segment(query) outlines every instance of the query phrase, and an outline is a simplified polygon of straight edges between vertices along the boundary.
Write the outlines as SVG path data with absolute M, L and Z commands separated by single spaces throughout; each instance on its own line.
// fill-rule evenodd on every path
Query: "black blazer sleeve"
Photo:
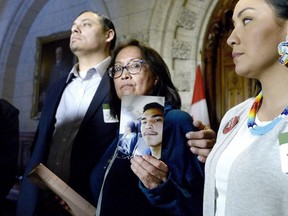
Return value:
M 18 145 L 19 147 L 19 119 L 18 117 L 19 113 L 18 109 L 17 109 L 6 101 L 2 99 L 0 101 L 0 171 L 1 175 L 0 182 L 0 206 L 2 206 L 1 202 L 3 202 L 9 191 L 15 182 L 15 179 L 17 171 Z

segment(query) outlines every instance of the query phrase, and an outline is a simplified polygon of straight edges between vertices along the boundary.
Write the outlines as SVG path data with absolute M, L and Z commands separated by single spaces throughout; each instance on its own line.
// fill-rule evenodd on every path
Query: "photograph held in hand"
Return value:
M 118 150 L 117 157 L 129 159 L 135 155 L 141 155 L 148 154 L 153 156 L 159 159 L 161 157 L 162 141 L 163 128 L 164 118 L 164 97 L 154 96 L 123 96 L 121 105 L 120 124 L 119 139 L 118 146 Z

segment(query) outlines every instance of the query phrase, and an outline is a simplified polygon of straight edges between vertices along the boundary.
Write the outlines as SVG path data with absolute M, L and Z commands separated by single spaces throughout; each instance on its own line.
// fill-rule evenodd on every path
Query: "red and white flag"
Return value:
M 194 86 L 194 90 L 192 99 L 192 103 L 190 109 L 190 114 L 193 118 L 195 120 L 200 120 L 203 124 L 208 125 L 210 125 L 209 117 L 208 112 L 204 86 L 202 78 L 200 65 L 197 66 L 195 85 Z

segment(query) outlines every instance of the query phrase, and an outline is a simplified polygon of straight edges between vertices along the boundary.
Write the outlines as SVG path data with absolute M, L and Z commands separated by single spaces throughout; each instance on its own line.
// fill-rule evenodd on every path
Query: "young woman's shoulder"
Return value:
M 247 112 L 248 109 L 248 113 L 255 99 L 254 97 L 252 98 L 250 98 L 244 101 L 233 107 L 227 111 L 222 119 L 222 120 L 224 119 L 231 118 L 231 116 L 234 117 L 235 115 L 239 115 L 244 112 Z

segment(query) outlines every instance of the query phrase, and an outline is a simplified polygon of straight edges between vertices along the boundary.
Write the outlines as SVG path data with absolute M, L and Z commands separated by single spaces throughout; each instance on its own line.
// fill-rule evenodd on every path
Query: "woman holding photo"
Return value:
M 97 216 L 124 215 L 128 216 L 155 215 L 160 216 L 175 215 L 179 215 L 183 216 L 188 215 L 198 216 L 202 215 L 203 189 L 204 180 L 203 165 L 197 158 L 197 155 L 192 154 L 188 149 L 185 134 L 190 131 L 195 131 L 196 129 L 193 125 L 193 120 L 189 114 L 180 110 L 181 104 L 180 97 L 170 78 L 170 73 L 167 66 L 159 54 L 153 49 L 140 44 L 138 41 L 134 40 L 128 43 L 118 46 L 112 56 L 109 72 L 111 79 L 111 91 L 110 104 L 111 114 L 115 117 L 120 117 L 121 98 L 125 95 L 140 95 L 165 96 L 163 137 L 161 155 L 160 160 L 150 155 L 136 156 L 130 160 L 117 158 L 117 145 L 118 139 L 112 144 L 106 154 L 102 159 L 102 166 L 101 164 L 95 168 L 91 178 L 91 187 L 95 196 L 95 203 L 97 203 Z

